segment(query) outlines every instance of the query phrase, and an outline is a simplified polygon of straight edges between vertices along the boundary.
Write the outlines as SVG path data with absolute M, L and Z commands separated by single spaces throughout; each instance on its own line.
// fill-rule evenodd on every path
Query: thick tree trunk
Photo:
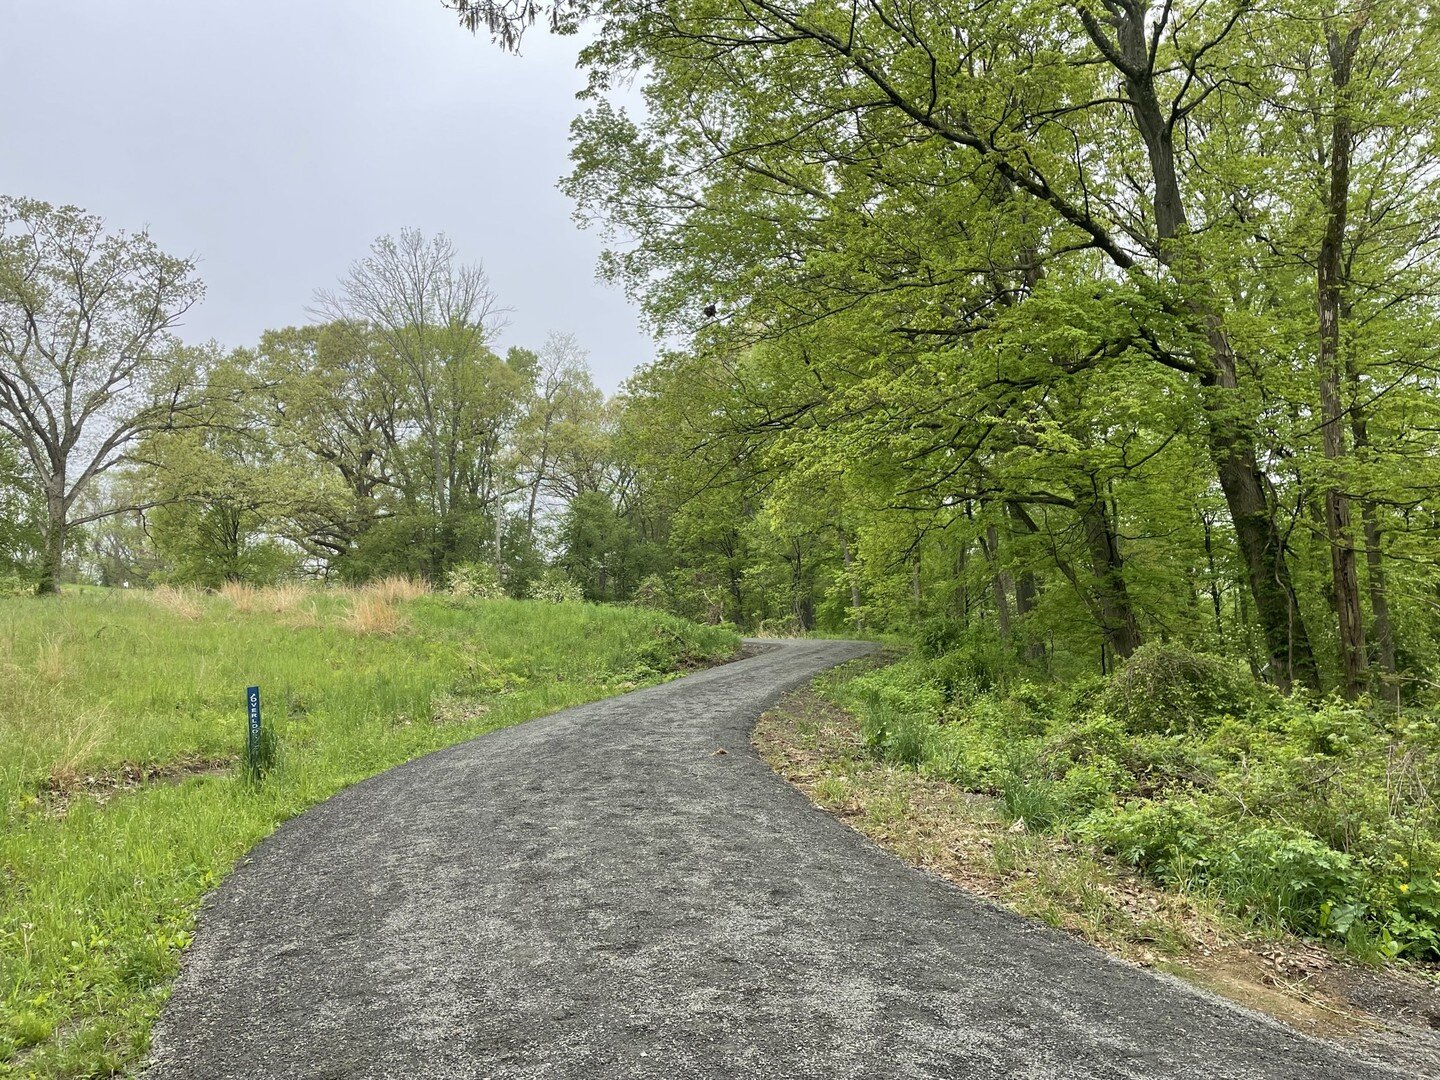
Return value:
M 46 521 L 40 578 L 36 590 L 38 595 L 58 595 L 63 574 L 64 549 L 68 530 L 68 517 L 69 505 L 65 497 L 66 475 L 62 468 L 46 479 Z
M 1280 534 L 1259 468 L 1251 424 L 1234 413 L 1238 375 L 1233 349 L 1214 303 L 1206 298 L 1210 290 L 1206 270 L 1183 241 L 1190 233 L 1176 167 L 1172 116 L 1161 105 L 1154 81 L 1147 22 L 1148 5 L 1141 3 L 1112 19 L 1117 39 L 1103 48 L 1118 46 L 1124 66 L 1119 66 L 1135 122 L 1147 150 L 1154 185 L 1153 204 L 1159 258 L 1192 297 L 1188 306 L 1208 338 L 1210 367 L 1201 378 L 1205 387 L 1226 392 L 1206 394 L 1209 447 L 1234 525 L 1256 611 L 1270 658 L 1270 677 L 1285 690 L 1296 682 L 1318 690 L 1318 672 L 1296 598 Z M 1086 29 L 1098 42 L 1105 35 L 1100 23 L 1091 18 Z
M 998 568 L 998 529 L 991 523 L 982 539 L 982 548 L 992 569 L 992 588 L 996 609 L 998 627 L 1001 640 L 1006 642 L 1010 641 L 1012 630 L 1012 618 L 1008 592 L 1008 576 Z
M 1248 588 L 1255 604 L 1255 618 L 1261 629 L 1269 659 L 1268 676 L 1285 691 L 1297 683 L 1313 689 L 1319 689 L 1318 671 L 1299 609 L 1280 537 L 1251 448 L 1234 448 L 1235 455 L 1219 462 L 1219 475 L 1237 537 L 1237 545 L 1246 565 Z
M 1097 497 L 1081 504 L 1079 508 L 1087 549 L 1090 555 L 1102 632 L 1106 642 L 1117 657 L 1124 659 L 1130 657 L 1141 644 L 1141 638 L 1123 574 L 1123 559 L 1104 503 L 1097 493 Z

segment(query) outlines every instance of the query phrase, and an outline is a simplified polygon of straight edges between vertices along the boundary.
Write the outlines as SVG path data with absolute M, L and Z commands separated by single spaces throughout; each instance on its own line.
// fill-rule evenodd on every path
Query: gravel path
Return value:
M 857 1078 L 1360 1078 L 1397 1076 L 1007 914 L 902 864 L 809 804 L 753 755 L 747 733 L 760 711 L 819 671 L 867 651 L 865 645 L 815 641 L 782 644 L 741 662 L 490 734 L 397 768 L 349 789 L 284 826 L 233 873 L 211 902 L 157 1034 L 153 1080 L 300 1078 L 555 1078 L 559 1080 Z

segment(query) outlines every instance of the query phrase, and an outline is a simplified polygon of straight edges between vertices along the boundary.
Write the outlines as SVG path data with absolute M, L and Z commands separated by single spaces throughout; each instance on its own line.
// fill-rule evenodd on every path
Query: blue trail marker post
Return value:
M 248 725 L 247 754 L 250 770 L 255 774 L 259 769 L 261 750 L 261 716 L 260 687 L 252 686 L 246 690 Z

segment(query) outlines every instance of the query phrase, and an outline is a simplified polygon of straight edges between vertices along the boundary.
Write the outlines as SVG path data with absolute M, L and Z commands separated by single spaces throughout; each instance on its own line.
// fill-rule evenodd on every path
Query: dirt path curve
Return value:
M 1394 1076 L 988 906 L 899 862 L 810 805 L 755 757 L 747 741 L 752 721 L 784 691 L 867 649 L 847 642 L 788 642 L 741 662 L 490 734 L 402 766 L 351 788 L 284 826 L 229 877 L 208 908 L 156 1039 L 156 1066 L 146 1080 L 354 1078 L 553 1078 L 557 1080 L 859 1078 L 1326 1078 Z

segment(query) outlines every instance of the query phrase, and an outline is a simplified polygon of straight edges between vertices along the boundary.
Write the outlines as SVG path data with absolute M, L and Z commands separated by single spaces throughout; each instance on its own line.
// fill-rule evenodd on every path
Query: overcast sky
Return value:
M 305 309 L 316 287 L 329 287 L 375 237 L 411 226 L 448 233 L 466 260 L 483 262 L 502 304 L 514 309 L 499 345 L 539 345 L 549 330 L 573 332 L 589 350 L 598 381 L 609 390 L 654 351 L 622 293 L 593 279 L 600 239 L 577 228 L 555 181 L 567 171 L 567 136 L 583 77 L 574 70 L 575 41 L 532 32 L 517 58 L 461 31 L 437 0 L 1 0 L 0 56 L 9 102 L 0 117 L 0 192 L 83 206 L 119 228 L 147 227 L 165 250 L 198 256 L 208 298 L 185 318 L 184 337 L 251 344 L 265 328 L 310 321 Z

